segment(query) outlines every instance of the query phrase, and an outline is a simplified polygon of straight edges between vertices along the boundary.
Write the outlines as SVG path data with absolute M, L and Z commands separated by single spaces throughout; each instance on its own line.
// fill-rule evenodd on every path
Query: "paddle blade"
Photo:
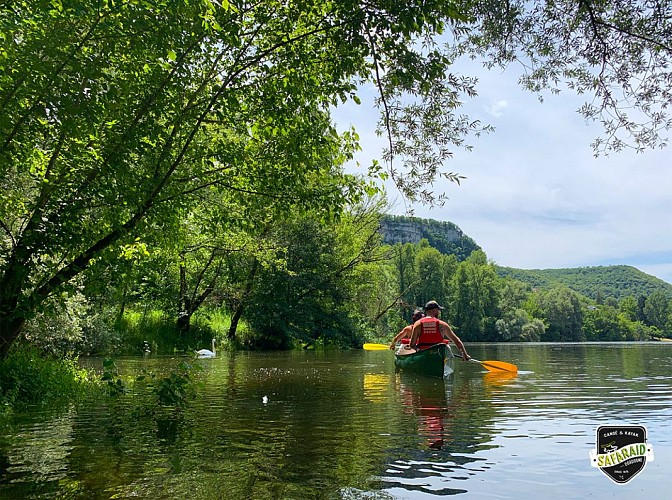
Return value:
M 366 343 L 364 344 L 363 345 L 363 349 L 366 350 L 389 350 L 389 346 L 384 344 Z
M 486 361 L 477 361 L 481 364 L 488 370 L 494 372 L 504 371 L 505 372 L 517 372 L 518 370 L 517 366 L 513 364 L 505 362 L 499 361 L 488 360 Z

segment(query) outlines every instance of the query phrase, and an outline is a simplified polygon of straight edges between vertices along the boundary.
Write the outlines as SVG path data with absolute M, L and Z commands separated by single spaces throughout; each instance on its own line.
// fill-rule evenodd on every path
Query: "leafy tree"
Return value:
M 420 278 L 415 261 L 416 261 L 417 245 L 409 243 L 402 244 L 397 244 L 392 247 L 391 253 L 393 257 L 398 277 L 398 294 L 396 299 L 399 303 L 399 310 L 400 316 L 405 316 L 409 318 L 413 308 L 417 303 L 417 288 L 420 284 Z
M 368 188 L 340 168 L 357 149 L 356 133 L 338 134 L 329 119 L 329 108 L 356 97 L 357 85 L 372 83 L 377 89 L 381 132 L 388 138 L 386 173 L 375 163 L 369 172 L 376 177 L 389 174 L 406 197 L 431 203 L 442 200 L 426 188 L 440 175 L 459 183 L 461 176 L 442 169 L 454 148 L 467 147 L 465 136 L 490 129 L 456 113 L 464 98 L 475 95 L 475 79 L 449 73 L 456 49 L 438 44 L 449 28 L 460 52 L 482 53 L 493 66 L 523 57 L 529 69 L 521 81 L 533 91 L 558 90 L 563 81 L 579 92 L 592 92 L 598 99 L 580 110 L 588 118 L 602 120 L 607 139 L 594 142 L 595 150 L 618 151 L 627 143 L 618 133 L 624 129 L 636 149 L 664 144 L 661 132 L 669 128 L 669 4 L 662 1 L 561 1 L 529 2 L 518 0 L 391 2 L 386 0 L 223 2 L 207 0 L 185 2 L 151 1 L 19 0 L 0 6 L 0 357 L 4 357 L 28 320 L 61 291 L 75 290 L 73 279 L 100 262 L 115 260 L 126 246 L 151 237 L 151 233 L 170 234 L 179 220 L 201 203 L 200 192 L 217 189 L 253 213 L 268 205 L 274 222 L 297 207 L 332 215 L 360 199 Z M 632 105 L 643 118 L 636 122 L 622 111 Z
M 159 254 L 162 258 L 154 260 L 157 265 L 163 267 L 163 272 L 155 272 L 154 275 L 162 279 L 155 285 L 164 291 L 165 302 L 161 306 L 163 310 L 170 311 L 176 319 L 176 327 L 183 337 L 190 331 L 192 317 L 201 306 L 220 290 L 225 269 L 224 260 L 229 253 L 239 251 L 239 247 L 244 244 L 246 233 L 240 229 L 239 220 L 243 217 L 236 204 L 224 193 L 217 190 L 204 190 L 198 194 L 200 202 L 188 211 L 184 210 L 176 220 L 170 239 L 161 234 L 155 235 L 150 250 L 155 254 Z
M 498 279 L 493 266 L 487 263 L 487 258 L 481 250 L 475 252 L 465 261 L 460 263 L 454 277 L 452 288 L 454 295 L 450 308 L 452 322 L 458 328 L 458 333 L 463 340 L 488 340 L 495 335 L 495 321 L 497 314 L 497 295 Z
M 670 319 L 670 302 L 664 294 L 655 292 L 646 299 L 644 307 L 644 314 L 648 323 L 653 326 L 664 332 L 668 331 L 668 327 Z
M 658 332 L 656 328 L 648 326 L 639 321 L 633 321 L 621 313 L 619 319 L 623 326 L 622 326 L 626 333 L 626 337 L 625 340 L 630 341 L 637 341 L 650 340 L 657 336 Z
M 528 286 L 520 281 L 509 279 L 500 279 L 498 283 L 498 307 L 500 317 L 495 324 L 498 340 L 511 341 L 540 341 L 545 330 L 545 325 L 540 319 L 534 318 L 532 314 L 524 308 L 530 294 Z
M 337 166 L 351 157 L 356 137 L 351 132 L 339 136 L 328 122 L 328 107 L 353 96 L 358 82 L 373 79 L 391 100 L 398 92 L 420 90 L 420 99 L 430 106 L 456 98 L 453 89 L 471 85 L 447 80 L 444 69 L 450 62 L 433 51 L 423 51 L 413 39 L 438 34 L 456 11 L 440 2 L 393 5 L 383 2 L 265 2 L 232 4 L 227 2 L 53 2 L 43 1 L 5 4 L 0 14 L 1 51 L 0 94 L 0 229 L 0 356 L 4 356 L 26 321 L 44 301 L 97 260 L 115 256 L 114 245 L 126 243 L 150 230 L 169 231 L 180 214 L 199 202 L 197 194 L 206 189 L 224 190 L 244 204 L 265 204 L 269 198 L 335 211 L 362 195 L 361 183 L 336 169 L 323 170 L 325 162 Z M 431 141 L 441 130 L 426 130 L 421 139 Z M 329 179 L 315 191 L 311 178 Z M 428 157 L 418 157 L 420 173 Z M 413 163 L 413 155 L 406 150 L 406 160 Z
M 310 217 L 295 218 L 273 228 L 268 238 L 282 251 L 282 258 L 272 265 L 259 267 L 246 307 L 251 313 L 246 317 L 255 334 L 247 340 L 252 346 L 268 348 L 287 347 L 297 341 L 310 345 L 317 343 L 354 345 L 358 343 L 358 330 L 359 312 L 353 299 L 359 297 L 357 280 L 361 279 L 361 268 L 387 257 L 381 253 L 377 214 L 371 213 L 362 216 L 355 213 L 350 213 L 334 223 Z
M 358 266 L 351 280 L 353 298 L 360 320 L 360 324 L 370 335 L 366 338 L 381 339 L 388 339 L 392 333 L 396 333 L 409 322 L 413 308 L 413 304 L 408 302 L 403 294 L 399 293 L 399 281 L 398 271 L 394 263 L 396 247 L 391 248 L 383 245 L 383 254 L 384 260 Z
M 528 298 L 529 292 L 529 286 L 522 282 L 512 279 L 500 280 L 499 297 L 499 309 L 504 313 L 520 308 Z
M 647 298 L 645 296 L 641 295 L 637 297 L 637 318 L 639 321 L 646 322 L 646 316 L 644 312 L 644 308 L 646 303 Z
M 542 339 L 544 341 L 579 341 L 584 340 L 582 329 L 582 310 L 579 295 L 566 287 L 559 286 L 539 295 L 539 311 L 547 327 L 546 331 Z
M 457 31 L 461 50 L 483 56 L 490 67 L 520 61 L 526 70 L 520 81 L 525 88 L 539 93 L 547 88 L 556 93 L 567 87 L 579 93 L 592 96 L 579 110 L 586 119 L 601 122 L 605 136 L 594 140 L 593 147 L 596 153 L 618 151 L 626 147 L 654 148 L 667 143 L 665 132 L 672 127 L 672 122 L 667 111 L 672 101 L 669 60 L 672 54 L 672 27 L 670 23 L 671 7 L 667 0 L 640 1 L 636 0 L 550 0 L 530 2 L 523 0 L 485 0 L 472 3 L 464 31 Z
M 639 319 L 638 308 L 638 304 L 637 299 L 633 296 L 627 296 L 620 300 L 618 307 L 622 314 L 631 321 L 636 321 Z
M 499 339 L 497 340 L 510 341 L 537 342 L 541 340 L 545 330 L 545 326 L 541 320 L 533 318 L 523 309 L 517 309 L 510 312 L 503 318 L 497 319 L 495 325 Z
M 443 256 L 437 249 L 427 246 L 420 249 L 415 256 L 415 262 L 419 283 L 416 289 L 416 298 L 415 303 L 419 305 L 423 305 L 430 300 L 436 300 L 440 302 L 444 302 L 445 293 L 444 282 Z
M 618 310 L 609 306 L 597 306 L 599 307 L 589 308 L 583 313 L 583 329 L 586 340 L 593 341 L 621 341 L 626 339 L 627 333 L 623 322 L 619 316 Z

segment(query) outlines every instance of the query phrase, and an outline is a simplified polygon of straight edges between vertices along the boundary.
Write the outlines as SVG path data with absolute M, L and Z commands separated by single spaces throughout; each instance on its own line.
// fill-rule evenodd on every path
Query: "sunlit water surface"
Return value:
M 396 372 L 391 351 L 349 351 L 219 354 L 216 359 L 200 360 L 198 396 L 184 412 L 165 407 L 153 413 L 147 394 L 131 393 L 114 398 L 98 396 L 65 406 L 32 409 L 4 420 L 0 429 L 0 499 L 58 498 L 237 499 L 260 498 L 430 498 L 449 495 L 500 499 L 635 498 L 667 498 L 672 474 L 672 345 L 664 343 L 629 343 L 625 344 L 474 344 L 467 347 L 475 358 L 507 361 L 519 365 L 518 376 L 498 376 L 484 371 L 479 364 L 455 360 L 454 373 L 446 380 L 413 377 Z M 607 424 L 645 425 L 655 456 L 628 484 L 618 485 L 590 463 L 589 452 L 596 447 L 596 427 Z M 158 372 L 176 367 L 178 358 L 117 359 L 120 372 L 129 376 L 143 369 Z M 86 360 L 99 368 L 101 360 Z

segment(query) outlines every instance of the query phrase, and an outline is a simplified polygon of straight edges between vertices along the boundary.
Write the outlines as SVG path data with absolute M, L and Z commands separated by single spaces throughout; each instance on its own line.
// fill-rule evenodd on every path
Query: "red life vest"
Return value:
M 445 342 L 439 328 L 439 320 L 432 317 L 426 317 L 419 320 L 421 327 L 420 335 L 417 340 L 417 346 L 421 348 Z

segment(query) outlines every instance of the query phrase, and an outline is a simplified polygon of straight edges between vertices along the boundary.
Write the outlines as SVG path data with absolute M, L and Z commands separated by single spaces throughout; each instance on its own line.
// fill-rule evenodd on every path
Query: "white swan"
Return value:
M 195 352 L 198 358 L 212 358 L 216 356 L 215 344 L 215 340 L 213 337 L 212 342 L 212 350 L 202 349 L 201 349 Z

